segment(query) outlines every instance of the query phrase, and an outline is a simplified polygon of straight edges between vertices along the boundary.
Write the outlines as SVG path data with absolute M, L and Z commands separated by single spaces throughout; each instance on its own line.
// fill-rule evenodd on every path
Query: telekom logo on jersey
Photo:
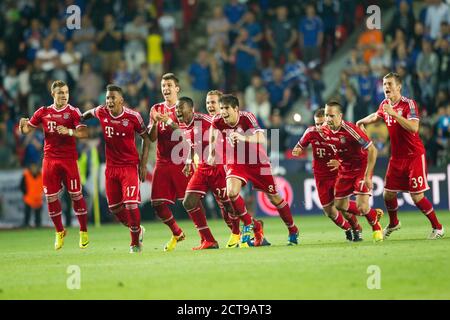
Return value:
M 47 124 L 47 126 L 49 130 L 49 132 L 55 132 L 55 130 L 57 126 L 56 122 L 54 121 L 49 121 Z
M 114 131 L 113 127 L 107 126 L 105 128 L 105 132 L 108 137 L 111 138 L 114 133 Z

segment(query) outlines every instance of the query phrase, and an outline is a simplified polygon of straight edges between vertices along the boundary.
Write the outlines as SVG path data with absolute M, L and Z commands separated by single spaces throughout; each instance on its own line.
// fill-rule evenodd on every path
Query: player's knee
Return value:
M 239 196 L 239 190 L 231 188 L 229 189 L 227 189 L 227 195 L 230 199 L 234 200 L 235 199 Z
M 385 191 L 384 190 L 383 197 L 385 201 L 389 201 L 395 198 L 397 195 L 396 193 L 387 191 Z
M 117 214 L 121 212 L 124 208 L 124 206 L 125 205 L 121 204 L 120 205 L 108 208 L 112 215 L 113 214 Z
M 190 210 L 194 209 L 197 205 L 197 199 L 190 197 L 185 197 L 183 201 L 183 205 L 186 210 Z
M 357 204 L 357 208 L 360 213 L 364 214 L 368 212 L 369 210 L 369 205 L 365 203 L 361 203 L 363 204 Z
M 70 197 L 72 201 L 77 201 L 82 199 L 83 197 L 82 192 L 81 191 L 74 193 L 70 193 Z
M 419 193 L 417 194 L 411 194 L 411 197 L 412 199 L 415 204 L 419 202 L 424 198 L 424 194 L 423 193 Z
M 156 208 L 162 205 L 164 203 L 161 201 L 152 201 L 151 204 L 152 207 L 155 208 Z

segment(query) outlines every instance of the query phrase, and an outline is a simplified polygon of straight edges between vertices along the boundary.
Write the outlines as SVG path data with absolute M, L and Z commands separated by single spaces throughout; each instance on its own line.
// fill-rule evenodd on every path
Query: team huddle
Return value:
M 53 105 L 40 107 L 30 119 L 22 118 L 19 124 L 20 131 L 25 135 L 41 125 L 45 136 L 43 166 L 43 182 L 49 215 L 56 227 L 55 250 L 62 248 L 66 234 L 61 218 L 62 211 L 59 196 L 64 186 L 70 195 L 80 226 L 80 248 L 86 248 L 89 243 L 87 228 L 87 212 L 77 164 L 76 138 L 88 138 L 88 132 L 84 120 L 94 117 L 100 121 L 105 142 L 106 167 L 105 176 L 105 188 L 109 211 L 129 229 L 131 237 L 130 253 L 141 253 L 145 231 L 140 220 L 140 183 L 145 180 L 150 144 L 156 142 L 156 162 L 153 174 L 151 202 L 156 214 L 170 229 L 172 236 L 164 247 L 164 251 L 172 251 L 186 236 L 171 212 L 170 205 L 180 200 L 199 233 L 200 245 L 192 250 L 220 248 L 208 225 L 201 199 L 211 190 L 231 233 L 225 248 L 271 245 L 264 234 L 263 221 L 253 218 L 248 212 L 240 190 L 250 181 L 254 189 L 264 192 L 275 207 L 288 230 L 287 245 L 299 244 L 299 229 L 295 223 L 288 203 L 277 191 L 269 158 L 264 147 L 266 138 L 253 113 L 240 110 L 239 101 L 236 96 L 215 90 L 208 92 L 206 98 L 207 114 L 196 112 L 191 97 L 178 97 L 180 89 L 179 81 L 173 73 L 162 75 L 161 88 L 164 101 L 151 107 L 148 127 L 144 122 L 140 114 L 125 106 L 122 89 L 114 84 L 106 86 L 106 103 L 83 113 L 69 104 L 69 89 L 64 82 L 57 80 L 52 84 L 51 93 L 54 100 Z M 313 149 L 313 166 L 316 185 L 324 212 L 338 227 L 343 228 L 347 241 L 362 241 L 362 228 L 355 216 L 365 216 L 372 229 L 374 242 L 383 241 L 402 226 L 397 216 L 397 192 L 409 192 L 416 206 L 425 214 L 432 224 L 432 231 L 428 238 L 437 239 L 444 236 L 444 229 L 438 220 L 431 203 L 423 194 L 428 188 L 424 147 L 418 135 L 419 113 L 414 101 L 401 96 L 401 79 L 396 73 L 390 73 L 382 79 L 386 97 L 377 111 L 354 124 L 342 119 L 342 106 L 336 101 L 328 102 L 325 107 L 317 110 L 314 116 L 315 125 L 307 129 L 291 153 L 297 157 L 310 143 Z M 372 176 L 378 152 L 364 131 L 364 126 L 380 120 L 385 120 L 391 139 L 391 155 L 385 181 L 384 199 L 390 222 L 384 229 L 379 225 L 383 210 L 371 208 L 368 201 L 372 191 Z M 141 153 L 137 149 L 135 139 L 136 132 L 142 139 Z M 355 194 L 356 201 L 349 200 Z

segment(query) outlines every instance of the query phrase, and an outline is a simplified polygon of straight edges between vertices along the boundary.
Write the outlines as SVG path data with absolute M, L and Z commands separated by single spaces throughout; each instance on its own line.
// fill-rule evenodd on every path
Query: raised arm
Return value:
M 34 131 L 35 128 L 27 123 L 29 122 L 29 118 L 21 118 L 19 122 L 19 130 L 22 134 L 26 135 L 33 131 Z
M 375 111 L 374 113 L 370 114 L 364 118 L 357 121 L 356 124 L 356 125 L 362 129 L 364 129 L 364 125 L 369 125 L 367 124 L 375 123 L 382 120 L 377 114 Z

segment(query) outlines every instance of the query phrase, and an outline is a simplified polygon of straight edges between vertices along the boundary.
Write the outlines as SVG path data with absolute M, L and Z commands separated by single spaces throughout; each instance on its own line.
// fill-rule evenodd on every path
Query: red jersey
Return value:
M 106 166 L 135 166 L 139 164 L 139 155 L 136 147 L 135 138 L 135 132 L 142 136 L 146 131 L 146 127 L 142 118 L 139 113 L 123 106 L 123 112 L 117 116 L 113 116 L 105 105 L 100 105 L 94 109 L 95 117 L 99 119 L 104 134 L 106 155 Z
M 314 176 L 319 177 L 336 177 L 338 170 L 331 171 L 327 164 L 330 160 L 338 158 L 333 145 L 330 145 L 328 140 L 326 136 L 318 130 L 316 126 L 311 126 L 306 130 L 301 138 L 297 144 L 301 149 L 306 149 L 310 143 L 313 150 L 313 168 Z
M 57 110 L 53 104 L 47 107 L 43 106 L 36 111 L 28 122 L 29 125 L 33 127 L 37 127 L 42 124 L 45 139 L 44 140 L 44 158 L 59 158 L 77 160 L 78 158 L 78 154 L 76 148 L 76 138 L 72 136 L 59 134 L 56 129 L 59 124 L 70 129 L 74 129 L 85 125 L 80 123 L 81 117 L 82 115 L 79 109 L 68 104 L 64 108 Z
M 405 129 L 392 117 L 383 111 L 383 105 L 389 102 L 387 98 L 381 102 L 377 112 L 377 116 L 383 119 L 385 122 L 389 132 L 391 145 L 391 157 L 398 159 L 402 159 L 409 158 L 413 156 L 419 156 L 425 153 L 424 147 L 418 133 L 412 133 Z M 402 96 L 401 98 L 393 107 L 394 111 L 408 120 L 414 120 L 419 121 L 419 113 L 417 105 L 415 101 Z
M 234 132 L 238 132 L 245 135 L 252 135 L 259 131 L 263 131 L 260 127 L 255 117 L 252 113 L 244 111 L 239 111 L 238 120 L 234 126 L 227 125 L 221 115 L 214 116 L 212 126 L 220 131 L 224 140 L 227 142 L 224 145 L 224 152 L 227 164 L 269 164 L 270 162 L 265 149 L 264 145 L 255 143 L 239 142 L 233 145 L 229 136 Z
M 157 125 L 157 146 L 156 163 L 174 163 L 171 158 L 172 150 L 182 140 L 176 140 L 172 141 L 172 134 L 174 131 L 170 126 L 160 121 Z M 153 124 L 152 112 L 156 111 L 163 114 L 169 114 L 169 116 L 174 122 L 178 123 L 175 113 L 175 106 L 168 106 L 165 101 L 157 104 L 153 105 L 150 111 L 150 119 L 148 128 L 150 129 Z
M 366 168 L 367 164 L 368 154 L 367 149 L 372 143 L 371 141 L 363 131 L 353 123 L 342 120 L 340 128 L 336 131 L 328 129 L 323 132 L 329 136 L 329 143 L 335 147 L 338 158 L 342 161 L 339 170 L 339 175 L 346 177 L 354 177 L 354 173 Z
M 206 162 L 208 154 L 209 138 L 209 133 L 212 121 L 212 118 L 208 115 L 200 113 L 194 112 L 193 118 L 191 122 L 183 127 L 185 134 L 186 140 L 189 142 L 190 146 L 194 148 L 194 152 L 199 156 L 199 164 L 203 165 L 207 165 Z

